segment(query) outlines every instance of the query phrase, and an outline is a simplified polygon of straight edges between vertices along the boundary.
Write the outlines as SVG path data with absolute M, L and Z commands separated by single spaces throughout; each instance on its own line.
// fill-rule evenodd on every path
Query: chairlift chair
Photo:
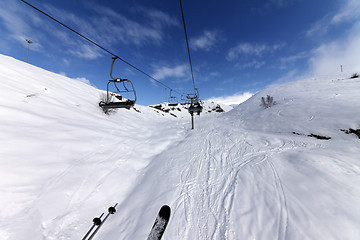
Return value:
M 190 107 L 189 106 L 188 111 L 192 116 L 195 113 L 197 113 L 197 115 L 200 115 L 201 111 L 202 113 L 203 108 L 200 103 L 199 99 L 197 97 L 193 97 L 189 99 L 191 100 Z
M 197 102 L 199 97 L 199 93 L 197 88 L 195 88 L 195 92 L 193 93 L 191 93 L 187 94 L 186 98 L 187 100 L 186 102 L 190 104 L 194 102 Z
M 180 103 L 181 105 L 185 105 L 190 103 L 188 99 L 185 97 L 184 96 L 182 93 Z
M 113 66 L 115 62 L 118 57 L 113 57 L 113 62 L 112 60 L 110 75 L 111 79 L 107 84 L 107 93 L 105 102 L 100 100 L 99 105 L 102 109 L 123 108 L 129 109 L 135 105 L 137 99 L 136 92 L 134 88 L 133 84 L 131 81 L 127 79 L 115 78 L 112 76 L 113 70 Z M 125 93 L 133 95 L 133 99 L 123 99 L 122 94 Z M 109 91 L 109 86 L 111 83 L 114 84 L 114 87 L 116 91 L 112 92 Z
M 179 102 L 178 101 L 177 97 L 172 95 L 172 88 L 170 91 L 170 96 L 168 100 L 169 104 L 167 105 L 172 106 L 177 106 Z

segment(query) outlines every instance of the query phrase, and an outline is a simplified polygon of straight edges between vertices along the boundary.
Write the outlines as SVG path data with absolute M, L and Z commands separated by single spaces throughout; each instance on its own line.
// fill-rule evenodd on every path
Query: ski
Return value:
M 108 212 L 108 213 L 102 221 L 101 219 L 104 214 L 103 212 L 100 216 L 101 217 L 94 218 L 93 221 L 93 225 L 85 235 L 82 239 L 83 240 L 91 240 L 95 235 L 110 215 L 110 214 L 114 214 L 116 211 L 117 202 L 113 207 L 109 207 Z
M 160 240 L 162 237 L 164 233 L 170 218 L 171 210 L 169 206 L 165 205 L 163 206 L 162 206 L 157 216 L 154 224 L 149 235 L 147 240 Z

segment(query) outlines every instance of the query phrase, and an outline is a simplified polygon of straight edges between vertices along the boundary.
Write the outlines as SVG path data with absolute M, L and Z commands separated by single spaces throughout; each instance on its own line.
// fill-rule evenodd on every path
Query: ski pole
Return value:
M 91 233 L 95 226 L 97 226 L 101 224 L 101 218 L 104 214 L 103 212 L 100 216 L 101 217 L 96 218 L 93 219 L 93 224 L 91 228 L 89 230 L 85 235 L 82 240 L 86 240 L 87 236 Z
M 118 203 L 116 203 L 113 207 L 109 207 L 108 212 L 108 213 L 105 217 L 103 221 L 100 220 L 100 223 L 92 234 L 88 239 L 89 240 L 90 240 L 94 237 L 97 232 L 101 227 L 103 224 L 107 219 L 110 215 L 110 214 L 114 214 L 116 211 L 115 207 L 116 207 Z

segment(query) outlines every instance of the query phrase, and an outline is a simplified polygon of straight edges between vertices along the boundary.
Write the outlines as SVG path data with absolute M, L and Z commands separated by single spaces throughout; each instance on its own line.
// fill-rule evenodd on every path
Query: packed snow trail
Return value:
M 356 239 L 360 234 L 356 227 L 359 217 L 356 200 L 360 195 L 356 185 L 359 184 L 359 167 L 355 160 L 359 147 L 351 153 L 353 165 L 335 158 L 321 157 L 317 160 L 308 156 L 306 152 L 322 152 L 329 148 L 335 148 L 336 144 L 308 138 L 248 131 L 242 125 L 241 120 L 222 118 L 203 119 L 196 130 L 189 132 L 185 138 L 154 158 L 147 171 L 134 190 L 119 208 L 123 215 L 112 227 L 104 239 L 116 239 L 115 235 L 122 239 L 144 239 L 152 225 L 151 220 L 161 204 L 170 204 L 174 212 L 163 239 L 333 239 Z M 324 164 L 339 169 L 335 177 L 328 167 L 322 168 Z M 338 226 L 349 229 L 346 236 L 338 232 Z M 340 188 L 334 188 L 325 181 L 337 184 Z M 348 182 L 351 178 L 353 182 L 349 187 Z M 312 171 L 319 171 L 317 175 L 313 175 Z M 350 203 L 355 209 L 346 207 Z M 356 196 L 351 195 L 355 192 Z

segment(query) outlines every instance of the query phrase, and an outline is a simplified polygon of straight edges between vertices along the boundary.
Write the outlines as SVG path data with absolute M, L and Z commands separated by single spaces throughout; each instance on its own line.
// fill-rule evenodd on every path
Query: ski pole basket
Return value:
M 115 213 L 116 211 L 116 209 L 115 209 L 118 203 L 115 204 L 115 205 L 108 208 L 108 213 L 102 221 L 101 219 L 104 214 L 103 212 L 100 216 L 101 217 L 97 217 L 93 219 L 93 224 L 92 226 L 85 235 L 82 239 L 83 240 L 91 240 L 95 235 L 107 219 L 110 215 Z

